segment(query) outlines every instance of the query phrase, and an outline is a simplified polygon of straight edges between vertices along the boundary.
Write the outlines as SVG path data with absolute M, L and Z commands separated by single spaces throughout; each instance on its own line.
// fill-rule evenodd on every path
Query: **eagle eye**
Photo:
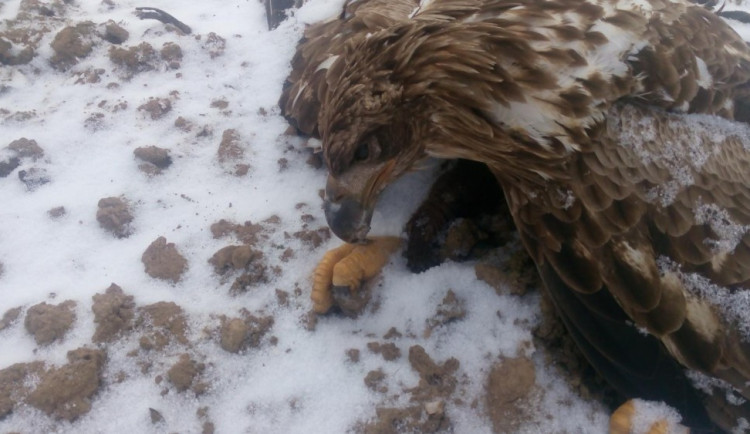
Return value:
M 369 158 L 369 148 L 368 143 L 364 142 L 363 142 L 358 145 L 358 146 L 355 151 L 354 156 L 354 160 L 357 161 L 363 161 Z

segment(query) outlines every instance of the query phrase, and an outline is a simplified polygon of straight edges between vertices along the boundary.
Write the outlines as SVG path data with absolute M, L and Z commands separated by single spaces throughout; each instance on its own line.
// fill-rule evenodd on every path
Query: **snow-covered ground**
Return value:
M 19 317 L 0 331 L 0 370 L 17 363 L 45 361 L 48 368 L 67 364 L 67 352 L 82 347 L 101 349 L 106 356 L 98 386 L 90 397 L 91 409 L 70 422 L 18 398 L 7 416 L 0 415 L 0 432 L 182 432 L 333 433 L 371 429 L 378 408 L 421 406 L 429 413 L 445 414 L 455 433 L 492 432 L 492 424 L 486 407 L 488 374 L 501 360 L 521 357 L 534 362 L 534 385 L 519 430 L 526 432 L 605 432 L 610 411 L 598 402 L 582 399 L 547 361 L 542 349 L 535 347 L 532 331 L 541 321 L 537 291 L 521 296 L 500 292 L 475 278 L 473 263 L 447 263 L 417 275 L 409 273 L 401 256 L 395 254 L 375 291 L 377 302 L 356 319 L 339 316 L 320 317 L 313 328 L 308 320 L 310 273 L 323 252 L 341 243 L 333 237 L 316 246 L 295 233 L 326 228 L 319 195 L 326 173 L 306 163 L 309 154 L 302 139 L 285 135 L 287 124 L 275 106 L 304 25 L 339 13 L 342 0 L 312 0 L 275 30 L 268 32 L 263 4 L 256 0 L 202 1 L 157 0 L 148 5 L 170 12 L 193 29 L 184 36 L 155 20 L 140 20 L 132 12 L 144 3 L 132 0 L 55 2 L 0 0 L 0 33 L 19 26 L 43 28 L 35 57 L 28 64 L 0 67 L 0 164 L 21 155 L 4 147 L 23 137 L 36 142 L 44 154 L 18 158 L 18 166 L 0 180 L 0 314 L 21 306 Z M 158 326 L 137 323 L 109 342 L 92 343 L 96 327 L 91 296 L 103 293 L 113 282 L 134 299 L 137 320 L 144 306 L 163 301 L 178 304 L 187 320 L 186 340 L 172 339 L 161 349 L 149 349 L 142 340 Z M 264 228 L 254 248 L 262 251 L 267 278 L 236 294 L 230 290 L 235 275 L 218 275 L 209 260 L 222 247 L 243 244 L 232 234 L 215 238 L 210 227 L 221 220 L 260 223 Z M 414 173 L 386 194 L 374 218 L 375 232 L 397 234 L 428 187 L 432 171 Z M 42 302 L 54 305 L 73 299 L 75 319 L 69 331 L 49 344 L 38 344 L 28 330 L 29 308 Z M 408 355 L 419 345 L 440 366 L 455 357 L 459 368 L 447 375 L 457 386 L 426 403 L 416 398 L 421 373 Z M 148 246 L 161 235 L 187 260 L 187 268 L 176 283 L 147 275 L 141 257 Z M 93 49 L 67 66 L 53 66 L 53 40 L 61 29 L 86 21 L 96 25 L 88 37 Z M 234 353 L 222 348 L 219 329 L 228 318 L 273 317 L 273 325 L 253 343 Z M 100 226 L 96 216 L 100 198 L 123 197 L 133 217 L 128 237 L 119 238 Z M 148 145 L 168 149 L 173 163 L 158 174 L 146 175 L 132 152 Z M 130 48 L 146 42 L 158 52 L 139 67 L 115 63 L 110 53 L 113 47 Z M 450 289 L 455 293 L 466 316 L 424 333 Z M 184 392 L 167 372 L 187 353 L 199 372 Z M 130 34 L 119 46 L 97 36 L 110 19 Z M 225 130 L 235 129 L 235 151 L 229 159 L 218 154 Z M 182 59 L 163 60 L 158 53 L 167 42 L 180 45 Z M 387 358 L 373 350 L 372 341 L 399 349 Z M 29 391 L 41 384 L 40 374 L 29 374 L 21 381 Z M 237 163 L 250 165 L 246 175 L 237 176 Z M 148 111 L 150 98 L 158 98 L 160 110 Z M 53 16 L 40 15 L 40 5 L 48 5 Z M 25 11 L 32 16 L 19 24 L 16 15 Z M 52 218 L 50 209 L 64 207 L 64 214 Z M 18 54 L 24 47 L 16 43 L 7 53 Z

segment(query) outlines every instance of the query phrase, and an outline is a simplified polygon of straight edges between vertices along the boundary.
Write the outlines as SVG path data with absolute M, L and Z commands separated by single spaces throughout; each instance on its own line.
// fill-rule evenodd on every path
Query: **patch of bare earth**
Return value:
M 173 341 L 183 345 L 188 345 L 187 332 L 187 322 L 186 317 L 182 308 L 173 302 L 159 302 L 152 304 L 140 307 L 137 311 L 135 326 L 144 331 L 139 341 L 141 349 L 146 350 L 160 350 Z
M 62 338 L 71 327 L 75 319 L 75 314 L 73 310 L 77 304 L 73 301 L 69 300 L 57 305 L 50 305 L 45 302 L 40 303 L 29 308 L 26 313 L 26 317 L 24 323 L 26 330 L 33 335 L 35 340 L 38 345 L 47 345 Z
M 269 281 L 269 271 L 263 253 L 255 247 L 257 243 L 268 240 L 270 231 L 268 224 L 275 224 L 271 222 L 263 222 L 267 224 L 255 224 L 249 221 L 242 224 L 236 224 L 223 219 L 211 225 L 211 231 L 214 238 L 233 237 L 244 244 L 238 245 L 234 244 L 223 247 L 213 254 L 209 261 L 214 268 L 215 273 L 220 276 L 222 282 L 233 280 L 230 290 L 231 294 L 240 294 Z
M 26 398 L 26 402 L 52 416 L 71 421 L 91 410 L 93 396 L 99 388 L 101 380 L 101 373 L 105 360 L 105 353 L 100 350 L 85 348 L 80 348 L 67 353 L 69 363 L 60 367 L 53 368 L 41 375 L 38 385 Z
M 365 433 L 391 433 L 416 432 L 424 433 L 447 432 L 452 431 L 452 423 L 445 411 L 446 405 L 456 389 L 459 380 L 454 376 L 460 364 L 457 359 L 451 358 L 440 364 L 436 363 L 426 352 L 423 347 L 416 345 L 409 348 L 409 361 L 412 369 L 418 373 L 420 377 L 419 383 L 414 387 L 403 390 L 411 396 L 410 400 L 413 404 L 400 408 L 382 406 L 376 407 L 376 415 L 374 419 L 358 425 L 354 430 Z M 380 371 L 376 370 L 368 373 L 365 382 L 368 386 L 383 393 L 387 392 L 380 383 L 384 377 Z
M 142 256 L 142 260 L 147 274 L 152 277 L 177 283 L 181 278 L 182 274 L 187 270 L 187 261 L 179 252 L 173 242 L 168 244 L 165 237 L 159 237 L 147 247 Z
M 123 334 L 132 330 L 134 324 L 135 308 L 135 304 L 132 296 L 126 295 L 120 287 L 114 283 L 102 294 L 96 294 L 92 297 L 93 301 L 92 308 L 96 329 L 92 339 L 93 343 L 111 342 Z
M 274 320 L 272 316 L 254 315 L 247 311 L 243 310 L 240 317 L 230 318 L 223 316 L 221 317 L 220 338 L 220 346 L 226 351 L 232 353 L 243 352 L 250 348 L 256 348 L 260 346 L 263 338 L 267 334 L 274 324 Z
M 495 364 L 491 369 L 486 385 L 485 405 L 495 432 L 515 432 L 526 422 L 533 417 L 534 407 L 533 403 L 535 387 L 535 369 L 532 361 L 524 357 L 505 359 Z
M 167 168 L 172 164 L 172 160 L 169 149 L 162 148 L 155 146 L 150 146 L 146 147 L 139 147 L 134 150 L 134 157 L 140 161 L 138 168 L 147 175 L 152 176 L 161 174 L 163 170 Z
M 125 199 L 118 197 L 107 197 L 99 200 L 96 218 L 102 228 L 119 238 L 127 238 L 132 232 L 131 224 L 134 218 L 131 212 L 130 205 Z

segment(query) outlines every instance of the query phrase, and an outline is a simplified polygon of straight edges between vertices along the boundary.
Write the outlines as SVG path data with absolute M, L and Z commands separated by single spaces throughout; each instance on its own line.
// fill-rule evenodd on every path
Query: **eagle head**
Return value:
M 352 56 L 342 56 L 332 63 L 327 74 L 329 85 L 319 116 L 319 127 L 323 142 L 324 156 L 329 170 L 324 208 L 327 221 L 332 231 L 342 240 L 352 243 L 363 243 L 370 228 L 370 223 L 377 200 L 384 188 L 425 156 L 421 128 L 424 123 L 414 117 L 415 107 L 404 95 L 403 86 L 394 79 L 393 70 L 385 61 L 376 68 L 350 66 L 359 65 L 356 45 L 350 52 Z

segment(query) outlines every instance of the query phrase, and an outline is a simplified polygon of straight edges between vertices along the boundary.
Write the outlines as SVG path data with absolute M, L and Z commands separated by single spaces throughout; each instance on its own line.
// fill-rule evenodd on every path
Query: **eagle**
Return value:
M 299 44 L 279 103 L 283 113 L 302 133 L 319 138 L 328 172 L 324 209 L 330 229 L 347 244 L 366 244 L 372 213 L 384 188 L 428 157 L 470 160 L 487 166 L 501 188 L 517 230 L 567 330 L 592 366 L 624 397 L 663 401 L 682 413 L 683 423 L 699 431 L 747 429 L 750 416 L 750 180 L 750 48 L 724 20 L 709 10 L 685 0 L 361 0 L 348 2 L 338 17 L 308 27 Z

